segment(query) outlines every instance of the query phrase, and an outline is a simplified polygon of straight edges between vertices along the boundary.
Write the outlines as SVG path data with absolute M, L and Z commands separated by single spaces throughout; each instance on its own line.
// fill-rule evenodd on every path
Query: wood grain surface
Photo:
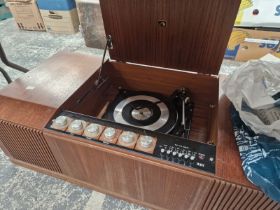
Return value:
M 19 125 L 24 125 L 24 126 L 37 129 L 42 130 L 55 112 L 57 110 L 56 109 L 41 105 L 32 103 L 3 96 L 0 95 L 0 119 L 2 120 L 9 121 L 15 123 Z
M 100 2 L 106 34 L 112 36 L 113 48 L 110 52 L 111 58 L 117 61 L 139 63 L 144 64 L 198 72 L 208 74 L 217 74 L 223 58 L 227 44 L 240 3 L 240 0 L 143 0 L 100 0 Z M 165 22 L 167 26 L 163 27 L 161 21 Z
M 108 193 L 127 200 L 131 200 L 142 205 L 156 209 L 191 209 L 205 209 L 209 210 L 216 209 L 258 209 L 262 210 L 271 209 L 278 209 L 280 204 L 271 200 L 262 192 L 250 184 L 246 185 L 233 177 L 239 175 L 232 170 L 233 176 L 215 176 L 195 170 L 156 159 L 140 154 L 136 154 L 122 149 L 109 146 L 105 144 L 100 144 L 64 134 L 59 134 L 54 131 L 45 130 L 44 134 L 50 147 L 59 163 L 64 174 L 82 183 L 86 183 L 94 189 L 102 189 L 102 192 Z M 224 169 L 218 167 L 217 170 L 230 170 L 230 166 Z M 242 171 L 240 164 L 237 170 Z
M 196 102 L 203 104 L 214 104 L 214 105 L 218 103 L 218 98 L 219 82 L 217 76 L 211 76 L 207 75 L 181 71 L 176 70 L 172 69 L 165 69 L 146 66 L 141 65 L 129 64 L 117 62 L 106 62 L 104 67 L 107 71 L 112 81 L 117 88 L 119 86 L 133 90 L 144 91 L 150 91 L 160 93 L 166 96 L 170 96 L 175 90 L 183 87 L 187 88 L 191 91 L 192 99 Z
M 108 191 L 116 193 L 121 197 L 125 197 L 157 207 L 156 209 L 176 209 L 180 210 L 191 209 L 200 209 L 206 199 L 208 193 L 213 181 L 206 176 L 203 176 L 194 172 L 186 171 L 153 161 L 143 158 L 139 155 L 136 157 L 130 153 L 124 152 L 118 152 L 122 150 L 112 149 L 105 145 L 100 146 L 94 142 L 88 143 L 78 140 L 74 137 L 66 138 L 55 134 L 51 132 L 45 132 L 45 137 L 55 156 L 62 168 L 64 174 Z
M 220 99 L 218 115 L 218 133 L 217 144 L 216 165 L 217 169 L 216 171 L 216 175 L 226 180 L 229 180 L 236 183 L 254 188 L 257 188 L 253 184 L 248 181 L 245 175 L 241 166 L 241 162 L 233 131 L 229 108 L 231 104 L 229 100 L 223 95 Z
M 99 67 L 101 63 L 101 58 L 97 57 L 84 55 L 76 53 L 61 52 L 47 60 L 37 67 L 16 80 L 4 88 L 0 90 L 0 95 L 27 102 L 54 108 L 58 108 L 85 83 Z
M 54 157 L 43 136 L 42 131 L 45 126 L 59 108 L 66 107 L 68 100 L 73 105 L 73 100 L 77 100 L 75 92 L 83 87 L 84 92 L 88 87 L 88 80 L 95 79 L 94 74 L 100 65 L 100 59 L 96 57 L 87 56 L 79 54 L 64 53 L 57 54 L 35 69 L 29 72 L 1 90 L 0 91 L 0 145 L 3 150 L 9 157 L 53 171 L 60 173 L 61 171 Z
M 0 145 L 4 151 L 14 162 L 57 177 L 106 193 L 156 209 L 244 209 L 279 209 L 279 204 L 266 197 L 261 191 L 247 180 L 243 172 L 239 155 L 233 134 L 229 111 L 230 102 L 223 95 L 218 102 L 218 78 L 214 76 L 165 69 L 113 62 L 107 62 L 104 67 L 104 75 L 110 78 L 99 90 L 90 92 L 78 107 L 76 102 L 92 88 L 97 76 L 96 70 L 89 69 L 88 65 L 79 65 L 71 70 L 73 76 L 76 69 L 82 68 L 78 81 L 73 78 L 69 81 L 63 80 L 64 87 L 63 94 L 57 95 L 44 89 L 44 84 L 37 85 L 39 92 L 34 94 L 23 91 L 21 96 L 16 94 L 22 82 L 23 87 L 29 87 L 28 78 L 17 80 L 15 86 L 11 85 L 6 88 L 6 92 L 0 92 Z M 88 141 L 72 136 L 45 129 L 44 127 L 54 114 L 63 108 L 70 108 L 87 113 L 98 114 L 104 105 L 116 95 L 116 90 L 118 86 L 135 90 L 154 91 L 169 96 L 175 89 L 184 86 L 192 90 L 194 101 L 198 107 L 197 112 L 194 116 L 194 131 L 193 140 L 213 139 L 217 146 L 216 163 L 216 175 L 149 157 L 139 153 L 132 153 L 126 150 L 109 146 L 105 144 Z M 59 54 L 53 61 L 51 65 L 62 66 L 74 57 Z M 37 71 L 55 78 L 56 74 L 45 67 L 40 67 Z M 208 105 L 216 106 L 210 109 Z M 52 81 L 61 82 L 61 79 Z M 59 100 L 54 103 L 50 100 Z M 33 80 L 29 83 L 34 85 Z M 55 84 L 53 90 L 57 89 Z

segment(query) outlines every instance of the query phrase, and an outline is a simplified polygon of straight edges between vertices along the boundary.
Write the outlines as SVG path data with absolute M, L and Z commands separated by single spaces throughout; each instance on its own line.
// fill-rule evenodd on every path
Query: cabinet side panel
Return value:
M 254 209 L 267 210 L 271 210 L 276 207 L 280 210 L 280 205 L 275 202 L 267 197 L 263 192 L 249 188 L 218 180 L 215 180 L 212 186 L 209 194 L 206 201 L 203 206 L 202 210 L 210 210 L 215 209 L 219 210 L 228 209 Z

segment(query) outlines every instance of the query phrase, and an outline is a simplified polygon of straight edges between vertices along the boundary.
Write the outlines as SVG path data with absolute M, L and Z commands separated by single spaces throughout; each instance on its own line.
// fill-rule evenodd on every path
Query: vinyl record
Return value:
M 178 118 L 178 114 L 176 109 L 172 103 L 165 97 L 159 94 L 147 92 L 120 90 L 120 92 L 114 101 L 110 105 L 107 111 L 106 118 L 119 123 L 133 126 L 149 130 L 156 131 L 164 133 L 168 133 L 175 127 Z

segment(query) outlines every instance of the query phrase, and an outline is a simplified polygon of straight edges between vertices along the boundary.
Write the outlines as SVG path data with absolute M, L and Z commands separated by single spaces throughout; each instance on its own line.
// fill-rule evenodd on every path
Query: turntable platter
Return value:
M 106 118 L 119 123 L 133 126 L 149 130 L 162 132 L 165 133 L 169 133 L 175 126 L 177 122 L 178 118 L 178 114 L 176 109 L 172 103 L 165 97 L 159 94 L 148 92 L 121 90 L 119 94 L 116 99 L 112 102 L 108 108 Z
M 167 106 L 161 101 L 157 98 L 151 96 L 143 95 L 135 95 L 137 96 L 132 96 L 125 99 L 120 102 L 116 107 L 113 114 L 115 122 L 117 122 L 140 127 L 144 129 L 157 130 L 165 125 L 168 120 L 169 116 L 169 110 Z

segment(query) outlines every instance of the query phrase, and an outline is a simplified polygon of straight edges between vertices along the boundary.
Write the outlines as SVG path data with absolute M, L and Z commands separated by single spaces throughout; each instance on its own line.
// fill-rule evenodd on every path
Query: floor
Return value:
M 38 173 L 15 165 L 10 162 L 5 154 L 0 150 L 0 210 L 79 210 L 145 210 L 145 208 L 93 191 L 70 184 L 61 180 Z M 17 28 L 13 19 L 8 19 L 4 21 L 0 21 L 0 41 L 6 52 L 8 59 L 29 69 L 33 68 L 43 61 L 59 51 L 64 50 L 82 53 L 101 55 L 102 51 L 85 47 L 83 38 L 80 33 L 73 35 L 55 35 L 44 32 L 39 32 L 19 31 Z M 0 66 L 7 70 L 13 80 L 21 76 L 21 73 L 7 67 L 0 61 Z M 7 85 L 1 74 L 0 76 L 0 89 Z
M 0 209 L 11 210 L 30 210 L 37 209 L 43 210 L 47 209 L 68 210 L 128 210 L 145 210 L 145 208 L 93 191 L 70 184 L 61 180 L 38 173 L 15 165 L 11 163 L 0 149 Z M 7 56 L 11 61 L 30 69 L 34 68 L 41 62 L 61 50 L 65 50 L 82 53 L 101 55 L 102 51 L 85 47 L 83 38 L 80 33 L 73 35 L 55 35 L 44 32 L 39 32 L 19 31 L 17 28 L 13 19 L 8 19 L 0 22 L 0 41 L 6 52 Z M 239 64 L 229 61 L 224 61 L 220 72 L 227 74 L 233 71 Z M 21 76 L 23 74 L 6 67 L 0 61 L 0 66 L 7 70 L 13 80 Z M 6 82 L 0 74 L 0 89 L 7 85 Z

